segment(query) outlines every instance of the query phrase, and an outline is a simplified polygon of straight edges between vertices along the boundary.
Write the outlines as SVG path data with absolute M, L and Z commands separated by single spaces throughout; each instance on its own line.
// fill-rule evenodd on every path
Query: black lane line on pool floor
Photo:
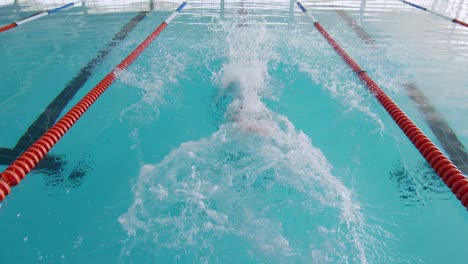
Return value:
M 375 40 L 357 23 L 358 22 L 351 17 L 350 17 L 348 13 L 343 10 L 336 9 L 335 11 L 342 19 L 346 21 L 349 27 L 352 28 L 355 33 L 367 44 L 374 44 Z
M 418 109 L 423 116 L 430 129 L 442 145 L 442 147 L 456 166 L 466 175 L 468 175 L 468 155 L 463 144 L 461 143 L 456 134 L 451 128 L 448 123 L 436 110 L 431 104 L 429 99 L 425 95 L 414 83 L 406 83 L 404 86 L 409 97 L 416 105 Z M 367 44 L 374 44 L 375 42 L 365 30 L 351 17 L 343 10 L 335 10 L 342 19 L 346 21 L 349 27 Z
M 0 165 L 9 165 L 24 151 L 28 148 L 37 140 L 55 123 L 62 112 L 74 96 L 83 86 L 92 75 L 94 67 L 103 61 L 113 48 L 129 34 L 143 19 L 147 15 L 148 11 L 140 12 L 123 27 L 118 33 L 114 35 L 110 43 L 102 50 L 97 53 L 97 56 L 87 63 L 80 71 L 67 85 L 46 108 L 40 115 L 29 127 L 22 137 L 18 141 L 14 149 L 0 148 Z M 45 168 L 55 170 L 60 168 L 64 160 L 57 158 L 53 155 L 47 155 L 45 159 L 38 164 L 39 168 Z
M 464 147 L 453 130 L 449 126 L 448 122 L 439 115 L 436 110 L 431 104 L 429 100 L 419 88 L 412 82 L 404 84 L 406 91 L 411 100 L 415 103 L 435 136 L 441 143 L 443 148 L 447 153 L 454 164 L 466 175 L 468 175 L 468 155 Z
M 62 156 L 52 155 L 48 155 L 43 158 L 34 169 L 42 170 L 46 169 L 45 170 L 53 172 L 59 171 L 62 166 L 66 163 Z M 1 165 L 9 165 L 15 161 L 16 159 L 22 152 L 18 150 L 3 148 L 0 147 L 0 159 Z

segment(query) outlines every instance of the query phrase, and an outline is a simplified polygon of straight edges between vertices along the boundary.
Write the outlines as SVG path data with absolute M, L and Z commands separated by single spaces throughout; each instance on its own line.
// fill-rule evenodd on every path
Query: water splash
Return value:
M 141 67 L 133 67 L 129 70 L 118 73 L 119 81 L 125 84 L 126 89 L 136 89 L 139 91 L 140 99 L 125 109 L 120 112 L 120 120 L 128 120 L 132 122 L 151 122 L 158 118 L 160 105 L 166 103 L 164 97 L 169 92 L 171 87 L 177 83 L 177 78 L 184 73 L 188 59 L 182 52 L 175 55 L 168 53 L 160 56 L 154 56 L 147 59 L 148 64 Z
M 351 191 L 345 187 L 341 181 L 331 173 L 332 167 L 321 152 L 302 131 L 297 131 L 287 117 L 272 111 L 261 101 L 274 88 L 270 85 L 272 77 L 268 73 L 269 65 L 279 58 L 274 49 L 277 39 L 260 23 L 240 28 L 234 23 L 220 23 L 226 32 L 228 47 L 225 51 L 227 61 L 211 79 L 221 88 L 217 98 L 224 98 L 227 103 L 224 114 L 224 120 L 217 131 L 210 136 L 197 141 L 186 142 L 170 153 L 159 164 L 143 166 L 133 188 L 134 201 L 128 211 L 118 219 L 129 236 L 123 251 L 123 257 L 157 259 L 162 262 L 177 261 L 192 261 L 204 263 L 236 260 L 236 262 L 280 262 L 303 261 L 349 263 L 367 263 L 372 253 L 365 250 L 374 246 L 375 240 L 366 233 L 365 225 L 359 204 L 353 201 Z
M 373 101 L 368 91 L 349 69 L 341 59 L 326 42 L 323 37 L 312 29 L 308 28 L 305 32 L 310 32 L 306 35 L 302 32 L 292 32 L 287 44 L 288 50 L 287 54 L 292 54 L 289 60 L 295 65 L 299 65 L 299 71 L 307 74 L 311 80 L 325 89 L 334 98 L 340 101 L 350 111 L 358 111 L 365 114 L 371 122 L 375 124 L 377 131 L 382 132 L 385 127 L 383 122 L 377 114 L 373 111 L 372 106 Z M 304 43 L 315 43 L 312 45 L 304 45 Z

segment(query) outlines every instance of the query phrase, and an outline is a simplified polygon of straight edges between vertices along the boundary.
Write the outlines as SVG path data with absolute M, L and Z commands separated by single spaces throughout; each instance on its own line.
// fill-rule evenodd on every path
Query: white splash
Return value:
M 160 56 L 156 56 L 148 59 L 148 64 L 143 67 L 133 67 L 128 70 L 118 73 L 119 80 L 126 85 L 126 89 L 136 89 L 140 92 L 141 99 L 131 105 L 120 113 L 120 119 L 141 122 L 152 122 L 158 117 L 160 105 L 165 103 L 164 96 L 169 92 L 169 88 L 177 83 L 177 78 L 183 74 L 187 63 L 187 58 L 182 52 L 176 55 L 166 54 Z
M 311 29 L 310 34 L 306 35 L 296 32 L 292 33 L 290 38 L 288 38 L 287 46 L 289 50 L 288 54 L 293 54 L 290 59 L 292 63 L 299 66 L 299 71 L 306 73 L 312 81 L 319 85 L 329 92 L 332 97 L 340 101 L 340 103 L 347 107 L 349 111 L 358 111 L 364 113 L 376 126 L 376 130 L 382 132 L 385 127 L 383 122 L 377 114 L 373 111 L 371 107 L 373 99 L 369 92 L 335 52 L 326 42 L 321 35 Z M 314 43 L 314 45 L 304 45 L 304 42 L 309 43 Z
M 278 58 L 274 50 L 276 40 L 262 24 L 239 28 L 229 23 L 221 24 L 226 29 L 229 46 L 226 52 L 228 62 L 211 78 L 220 88 L 219 96 L 231 99 L 225 113 L 225 121 L 215 133 L 198 141 L 187 142 L 171 152 L 159 164 L 142 166 L 137 180 L 133 188 L 134 201 L 128 211 L 118 219 L 129 236 L 122 254 L 130 257 L 142 255 L 161 261 L 217 262 L 234 257 L 237 262 L 304 262 L 367 263 L 370 253 L 366 249 L 373 240 L 366 234 L 364 221 L 358 204 L 352 198 L 352 193 L 331 173 L 332 167 L 322 153 L 303 132 L 297 131 L 287 117 L 272 111 L 262 102 L 262 97 L 271 93 L 271 77 L 268 72 L 268 65 Z

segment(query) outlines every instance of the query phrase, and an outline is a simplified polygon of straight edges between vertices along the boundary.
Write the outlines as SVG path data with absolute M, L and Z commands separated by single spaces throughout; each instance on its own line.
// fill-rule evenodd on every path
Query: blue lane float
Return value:
M 454 23 L 461 25 L 465 27 L 468 27 L 468 23 L 462 21 L 457 19 L 458 18 L 452 18 L 447 16 L 433 11 L 422 6 L 409 2 L 405 0 L 398 0 L 401 2 L 411 6 L 427 12 L 440 17 L 444 19 L 448 20 Z
M 44 11 L 39 12 L 11 23 L 2 27 L 0 27 L 0 32 L 4 32 L 14 28 L 21 25 L 32 21 L 48 15 L 53 14 L 57 12 L 70 7 L 75 6 L 84 1 L 76 1 L 78 2 L 74 2 L 66 4 L 56 8 Z

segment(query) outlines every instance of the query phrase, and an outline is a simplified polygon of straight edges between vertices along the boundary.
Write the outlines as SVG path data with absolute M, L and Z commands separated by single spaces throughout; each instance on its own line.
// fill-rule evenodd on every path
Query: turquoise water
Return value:
M 0 253 L 2 261 L 18 263 L 303 263 L 464 263 L 468 219 L 465 211 L 383 109 L 295 6 L 291 11 L 289 2 L 226 2 L 224 7 L 211 3 L 191 3 L 117 80 L 50 152 L 66 161 L 59 171 L 42 170 L 31 173 L 0 206 L 0 217 L 3 228 Z M 455 132 L 463 145 L 468 145 L 468 127 L 465 123 L 468 58 L 467 30 L 396 2 L 376 1 L 360 2 L 324 1 L 305 4 L 329 32 L 436 143 L 440 143 L 404 90 L 404 83 L 416 83 Z M 81 7 L 29 23 L 1 35 L 0 94 L 0 147 L 12 149 L 28 127 L 77 73 L 103 49 L 136 12 L 85 13 Z M 93 73 L 67 106 L 66 111 L 92 88 L 171 13 L 158 9 L 150 13 L 94 67 Z M 365 44 L 335 11 L 343 8 L 375 39 L 374 44 Z M 9 5 L 0 8 L 2 25 L 32 12 L 16 12 Z M 162 9 L 173 10 L 177 5 L 161 1 Z M 434 0 L 433 7 L 447 11 Z

